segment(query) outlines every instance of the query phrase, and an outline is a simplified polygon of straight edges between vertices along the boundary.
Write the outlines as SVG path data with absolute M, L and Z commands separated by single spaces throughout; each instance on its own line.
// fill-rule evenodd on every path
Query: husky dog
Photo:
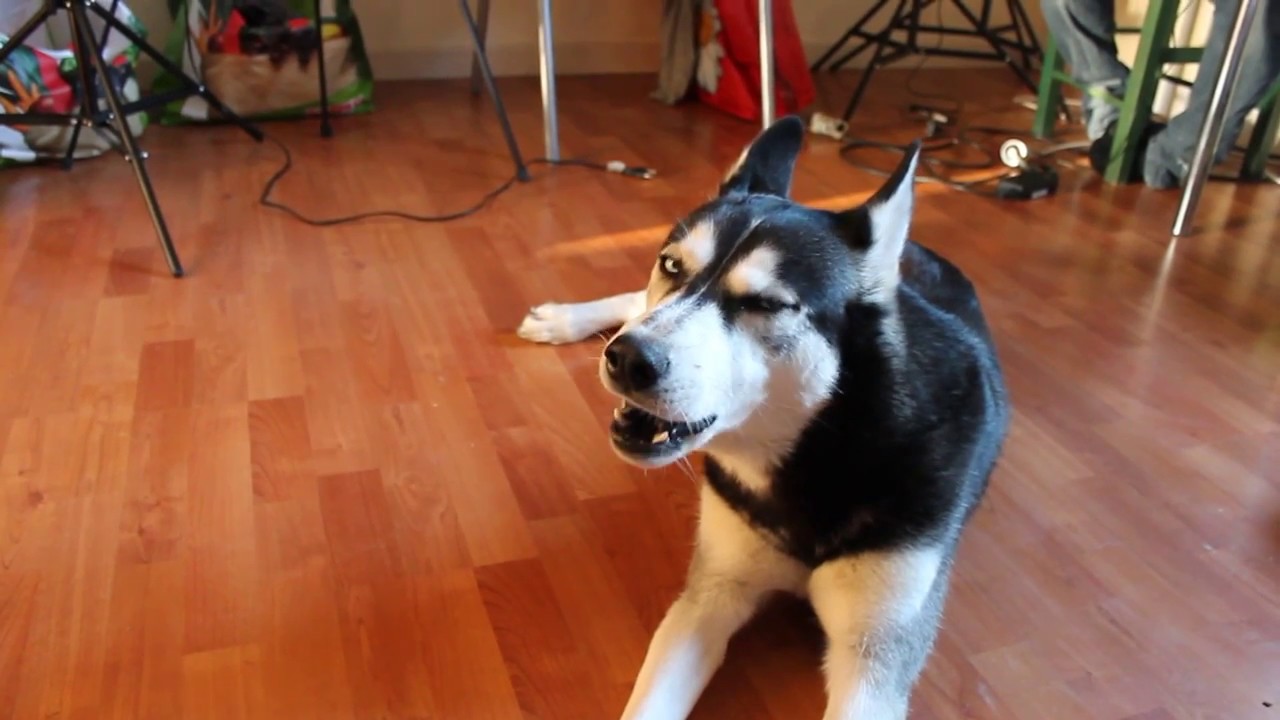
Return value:
M 655 632 L 622 717 L 626 720 L 678 720 L 687 716 L 722 661 L 730 638 L 774 591 L 808 598 L 825 633 L 826 720 L 901 720 L 937 636 L 957 541 L 985 491 L 1006 436 L 1009 412 L 1000 364 L 973 286 L 954 265 L 908 238 L 920 144 L 916 142 L 886 184 L 863 205 L 840 213 L 807 208 L 789 200 L 792 172 L 805 135 L 802 121 L 788 116 L 762 132 L 745 150 L 712 199 L 679 222 L 661 247 L 646 290 L 577 304 L 546 304 L 529 311 L 518 333 L 532 342 L 568 343 L 620 325 L 601 357 L 601 381 L 622 400 L 610 427 L 613 447 L 624 460 L 640 467 L 664 466 L 699 450 L 705 454 L 699 525 L 686 586 Z

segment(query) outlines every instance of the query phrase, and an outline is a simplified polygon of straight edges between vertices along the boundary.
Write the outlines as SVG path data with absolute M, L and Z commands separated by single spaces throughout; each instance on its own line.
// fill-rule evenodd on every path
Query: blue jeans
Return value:
M 1119 117 L 1119 108 L 1098 97 L 1102 94 L 1123 95 L 1130 70 L 1119 60 L 1115 38 L 1116 29 L 1114 0 L 1041 0 L 1046 22 L 1075 80 L 1086 89 L 1083 104 L 1088 137 L 1093 141 L 1103 136 Z M 1143 160 L 1144 182 L 1155 187 L 1176 187 L 1184 181 L 1221 66 L 1240 0 L 1216 0 L 1206 45 L 1185 110 L 1152 135 Z M 1215 151 L 1214 163 L 1226 159 L 1250 110 L 1254 108 L 1280 75 L 1280 1 L 1258 0 L 1253 25 L 1245 43 L 1241 68 L 1227 110 L 1222 137 Z

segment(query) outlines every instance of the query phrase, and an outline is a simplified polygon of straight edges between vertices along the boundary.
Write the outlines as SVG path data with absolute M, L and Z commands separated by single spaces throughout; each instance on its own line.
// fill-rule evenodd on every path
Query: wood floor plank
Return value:
M 247 405 L 235 405 L 199 408 L 193 411 L 193 441 L 187 467 L 187 540 L 184 555 L 185 583 L 183 596 L 186 609 L 184 653 L 192 653 L 253 644 L 260 621 L 256 600 L 259 583 L 255 534 L 248 530 L 253 527 L 253 499 Z
M 343 645 L 338 583 L 331 561 L 332 554 L 325 529 L 317 482 L 313 479 L 291 486 L 291 497 L 279 501 L 258 503 L 254 508 L 257 546 L 260 550 L 262 581 L 260 586 L 262 675 L 270 690 L 262 717 L 280 717 L 294 714 L 307 717 L 353 718 L 352 690 L 348 681 L 348 664 Z
M 99 716 L 120 720 L 127 718 L 159 719 L 184 715 L 183 638 L 184 606 L 172 600 L 182 593 L 182 566 L 177 560 L 140 564 L 120 563 L 114 582 L 110 610 L 110 631 L 105 655 L 102 691 L 98 704 Z
M 578 619 L 564 615 L 541 563 L 535 558 L 485 566 L 476 572 L 480 592 L 521 708 L 525 716 L 579 718 L 601 717 L 609 714 L 597 692 L 599 682 L 584 678 L 583 673 L 593 666 L 569 626 Z

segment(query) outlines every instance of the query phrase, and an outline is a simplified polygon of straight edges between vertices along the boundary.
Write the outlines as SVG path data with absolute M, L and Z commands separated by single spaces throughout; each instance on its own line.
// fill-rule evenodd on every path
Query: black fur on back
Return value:
M 953 544 L 985 490 L 1007 432 L 1009 411 L 999 362 L 973 286 L 956 267 L 927 248 L 908 241 L 903 258 L 896 317 L 886 318 L 884 307 L 859 301 L 848 303 L 828 338 L 840 352 L 841 368 L 834 395 L 773 472 L 770 490 L 759 496 L 747 490 L 710 456 L 706 461 L 706 474 L 711 487 L 750 522 L 777 540 L 784 551 L 812 567 L 844 555 L 916 545 Z M 894 362 L 880 333 L 884 327 L 895 327 L 904 349 Z

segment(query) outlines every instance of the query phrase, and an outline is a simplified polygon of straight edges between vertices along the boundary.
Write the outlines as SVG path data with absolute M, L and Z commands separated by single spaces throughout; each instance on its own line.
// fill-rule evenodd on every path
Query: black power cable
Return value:
M 476 213 L 514 185 L 520 179 L 514 174 L 484 195 L 476 204 L 461 210 L 438 215 L 422 215 L 396 210 L 367 211 L 351 215 L 320 219 L 307 217 L 298 211 L 270 197 L 276 186 L 294 165 L 292 155 L 288 147 L 278 139 L 267 136 L 284 154 L 284 163 L 266 182 L 259 199 L 261 205 L 283 212 L 304 223 L 315 226 L 330 226 L 344 224 L 377 217 L 397 218 L 414 222 L 433 223 L 446 222 L 463 218 Z M 535 158 L 524 161 L 527 165 L 579 166 L 646 180 L 655 176 L 656 172 L 650 168 L 628 165 L 619 161 L 601 163 L 580 159 L 569 159 L 553 160 L 546 158 Z
M 1087 149 L 1088 144 L 1079 142 L 1054 145 L 1015 158 L 1005 157 L 1003 151 L 993 151 L 989 145 L 972 138 L 970 134 L 994 135 L 1015 138 L 1023 135 L 1023 131 L 991 126 L 967 126 L 952 136 L 938 136 L 925 140 L 922 145 L 919 166 L 923 172 L 916 177 L 917 182 L 940 184 L 962 191 L 989 197 L 1009 197 L 1000 186 L 1001 181 L 1008 181 L 1025 171 L 1026 164 L 1052 157 L 1066 151 Z M 890 153 L 905 154 L 909 146 L 866 139 L 851 139 L 841 147 L 840 154 L 845 161 L 863 171 L 886 178 L 891 172 L 851 159 L 851 155 L 860 150 L 873 149 Z M 1005 168 L 991 175 L 969 180 L 956 180 L 950 175 L 956 171 L 989 169 L 1003 164 Z M 937 154 L 957 148 L 975 151 L 984 159 L 972 161 L 966 161 Z

